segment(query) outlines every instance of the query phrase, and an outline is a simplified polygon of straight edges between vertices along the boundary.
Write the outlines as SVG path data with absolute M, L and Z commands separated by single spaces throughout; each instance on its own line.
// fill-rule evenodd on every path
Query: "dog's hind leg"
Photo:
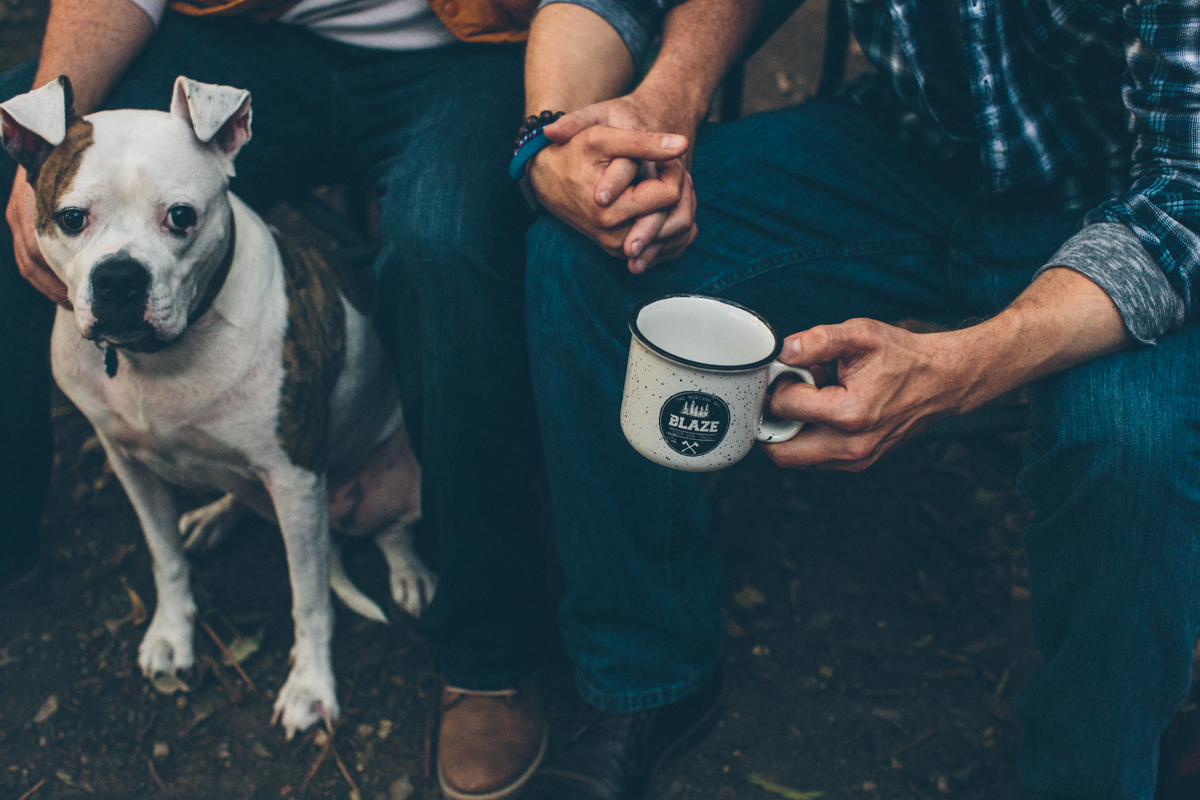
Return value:
M 437 576 L 419 558 L 413 548 L 413 536 L 411 524 L 397 522 L 386 527 L 374 538 L 383 554 L 389 568 L 391 589 L 394 600 L 402 609 L 418 618 L 432 599 L 437 583 Z
M 179 520 L 179 532 L 184 538 L 184 549 L 190 553 L 201 553 L 209 551 L 223 541 L 242 519 L 248 509 L 231 494 L 227 494 L 217 500 L 208 504 L 184 513 Z
M 189 568 L 177 530 L 178 514 L 171 489 L 155 474 L 145 466 L 128 458 L 114 448 L 100 435 L 111 465 L 127 494 L 139 518 L 152 558 L 153 573 L 157 597 L 155 612 L 138 651 L 138 663 L 146 677 L 190 668 L 193 664 L 192 632 L 196 608 L 189 584 Z

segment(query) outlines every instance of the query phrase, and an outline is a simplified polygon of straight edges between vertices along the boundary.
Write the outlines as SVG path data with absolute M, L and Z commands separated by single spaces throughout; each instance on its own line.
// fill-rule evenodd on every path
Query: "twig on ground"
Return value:
M 350 786 L 352 792 L 352 796 L 359 797 L 359 790 L 345 766 L 335 746 L 331 748 L 335 762 L 339 769 L 342 775 Z
M 226 663 L 235 669 L 251 691 L 255 691 L 256 687 L 242 668 L 228 648 L 203 618 L 196 617 L 199 624 L 218 647 Z
M 37 783 L 18 798 L 16 800 L 26 800 L 41 788 L 45 783 L 47 779 L 43 778 Z
M 333 745 L 335 731 L 329 733 L 328 739 L 322 748 L 317 758 L 311 766 L 299 790 L 299 794 L 303 795 L 312 780 L 315 776 L 321 765 L 327 757 Z
M 146 758 L 151 776 L 164 794 L 169 792 L 167 787 L 158 774 L 151 758 Z
M 916 747 L 937 733 L 937 728 L 929 728 L 922 732 L 893 752 L 893 758 L 897 757 L 902 754 Z
M 430 707 L 427 714 L 422 767 L 423 782 L 422 786 L 424 795 L 428 798 L 432 771 L 433 745 L 434 732 L 436 721 L 436 715 Z
M 240 687 L 230 679 L 226 677 L 221 668 L 219 663 L 208 654 L 203 654 L 199 657 L 198 661 L 209 669 L 213 674 L 226 692 L 230 702 L 234 705 L 239 705 L 242 698 Z

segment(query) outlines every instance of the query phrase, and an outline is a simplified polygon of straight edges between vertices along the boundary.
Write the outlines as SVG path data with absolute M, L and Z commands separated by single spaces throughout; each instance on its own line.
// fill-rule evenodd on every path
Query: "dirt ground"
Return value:
M 1028 513 L 1011 483 L 957 445 L 910 444 L 862 475 L 784 472 L 755 456 L 714 478 L 710 486 L 725 558 L 727 713 L 703 744 L 666 767 L 649 794 L 659 800 L 758 800 L 810 798 L 1015 798 L 1016 731 L 1010 700 L 1037 667 L 1019 535 Z M 427 749 L 439 683 L 435 651 L 414 621 L 403 619 L 385 628 L 339 610 L 334 650 L 343 717 L 332 739 L 314 731 L 289 743 L 269 721 L 272 698 L 283 682 L 291 633 L 285 560 L 278 532 L 251 521 L 217 551 L 195 560 L 193 578 L 201 619 L 234 657 L 230 659 L 206 632 L 197 632 L 198 669 L 183 692 L 164 695 L 137 672 L 136 650 L 154 601 L 148 554 L 133 514 L 85 420 L 61 397 L 56 408 L 56 468 L 45 520 L 46 578 L 30 598 L 0 608 L 0 800 L 63 798 L 434 798 Z M 750 64 L 746 108 L 760 110 L 800 101 L 814 88 L 824 7 L 803 8 Z M 0 69 L 35 55 L 45 5 L 37 0 L 0 0 Z M 383 563 L 369 547 L 350 553 L 350 570 L 375 598 L 386 596 Z M 545 667 L 557 719 L 569 713 L 569 677 L 560 658 Z M 281 211 L 276 220 L 286 226 L 295 220 Z

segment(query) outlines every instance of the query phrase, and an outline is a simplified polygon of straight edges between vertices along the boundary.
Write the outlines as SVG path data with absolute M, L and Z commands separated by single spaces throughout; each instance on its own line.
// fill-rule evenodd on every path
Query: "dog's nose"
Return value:
M 147 297 L 150 282 L 150 274 L 143 264 L 133 259 L 126 257 L 115 257 L 97 265 L 92 274 L 93 297 L 102 304 L 114 306 L 122 306 Z

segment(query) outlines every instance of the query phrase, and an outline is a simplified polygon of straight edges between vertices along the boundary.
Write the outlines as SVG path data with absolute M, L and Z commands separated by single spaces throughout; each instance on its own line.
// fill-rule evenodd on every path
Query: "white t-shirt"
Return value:
M 448 44 L 456 39 L 436 16 L 426 0 L 302 0 L 279 17 L 280 22 L 304 26 L 319 35 L 348 44 L 375 49 L 398 50 L 421 50 Z M 146 12 L 157 27 L 169 0 L 129 0 Z

